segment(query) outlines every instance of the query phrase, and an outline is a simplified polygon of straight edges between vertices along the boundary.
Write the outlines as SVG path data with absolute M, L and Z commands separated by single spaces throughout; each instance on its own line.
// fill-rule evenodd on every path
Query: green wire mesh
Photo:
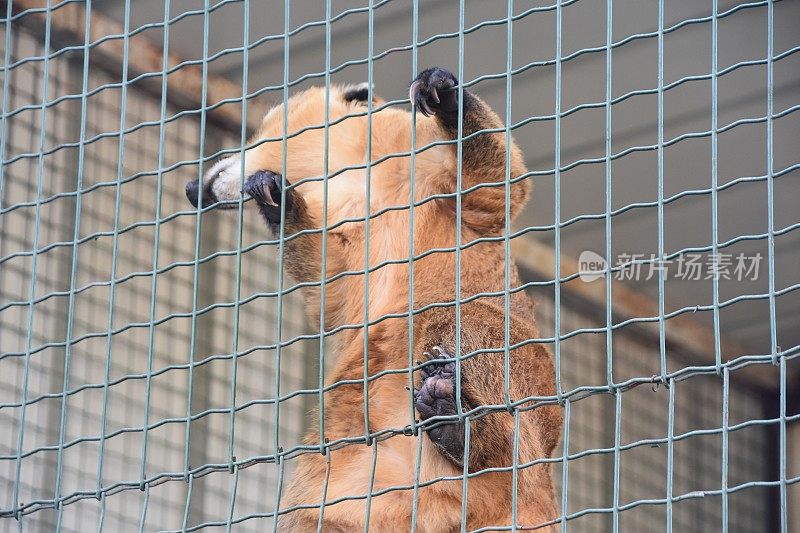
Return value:
M 625 24 L 634 2 L 571 0 L 536 4 L 509 0 L 484 11 L 467 2 L 406 3 L 395 16 L 409 27 L 401 43 L 387 41 L 381 14 L 399 3 L 382 0 L 337 11 L 328 0 L 320 18 L 298 19 L 299 2 L 275 6 L 246 0 L 146 3 L 151 22 L 135 25 L 132 0 L 117 2 L 119 31 L 102 33 L 100 2 L 1 2 L 0 53 L 3 57 L 0 175 L 0 531 L 122 531 L 273 530 L 281 496 L 299 453 L 327 453 L 335 442 L 303 443 L 310 408 L 323 409 L 324 372 L 334 361 L 323 322 L 307 324 L 298 284 L 283 276 L 284 229 L 273 239 L 242 202 L 236 216 L 189 208 L 182 191 L 187 178 L 200 175 L 221 155 L 243 152 L 264 99 L 283 100 L 300 87 L 364 80 L 397 99 L 369 106 L 368 117 L 388 106 L 409 106 L 404 87 L 384 87 L 382 65 L 401 60 L 406 83 L 446 47 L 462 89 L 499 94 L 492 103 L 525 151 L 537 142 L 549 148 L 548 158 L 528 160 L 529 173 L 505 180 L 533 179 L 535 204 L 549 219 L 530 217 L 500 237 L 508 254 L 513 242 L 539 239 L 554 249 L 554 269 L 537 271 L 536 258 L 520 257 L 524 285 L 511 287 L 506 263 L 505 312 L 511 291 L 527 290 L 536 300 L 541 342 L 550 344 L 556 362 L 557 392 L 548 401 L 564 405 L 564 441 L 552 460 L 562 514 L 555 522 L 561 530 L 788 531 L 798 527 L 797 388 L 792 386 L 800 345 L 779 343 L 779 326 L 795 316 L 799 279 L 787 277 L 775 251 L 797 246 L 798 215 L 781 211 L 783 194 L 796 196 L 800 165 L 796 149 L 787 156 L 774 147 L 797 130 L 800 39 L 779 29 L 800 21 L 794 1 L 712 2 L 693 17 L 678 16 L 661 0 L 645 28 Z M 600 304 L 574 289 L 581 276 L 562 265 L 570 232 L 599 227 L 597 250 L 610 259 L 616 251 L 617 222 L 639 212 L 651 218 L 653 254 L 608 266 L 607 276 L 700 252 L 712 256 L 754 242 L 765 250 L 764 283 L 727 296 L 717 277 L 701 281 L 711 288 L 710 303 L 703 300 L 670 306 L 671 281 L 660 268 L 653 279 L 656 314 L 623 315 L 614 284 L 605 283 Z M 763 225 L 744 233 L 726 233 L 719 200 L 730 189 L 753 185 L 763 197 Z M 725 312 L 753 302 L 768 333 L 747 353 L 726 352 Z M 707 201 L 708 235 L 679 246 L 669 237 L 669 208 L 694 197 Z M 755 127 L 765 165 L 761 174 L 723 174 L 727 137 Z M 671 47 L 689 30 L 706 31 L 710 70 L 673 75 Z M 693 145 L 706 168 L 702 187 L 670 187 L 670 150 Z M 747 75 L 762 80 L 756 106 L 734 115 L 719 103 L 725 80 Z M 709 122 L 698 128 L 673 126 L 668 109 L 690 88 L 701 87 Z M 720 36 L 738 20 L 762 28 L 766 38 L 742 57 L 726 55 Z M 648 199 L 619 193 L 629 160 L 651 157 Z M 691 313 L 709 315 L 707 351 L 683 343 L 672 324 Z M 213 49 L 213 24 L 235 7 L 243 29 L 240 46 Z M 570 204 L 574 181 L 590 174 L 604 193 L 596 211 L 576 211 Z M 472 76 L 470 40 L 490 32 L 501 61 Z M 629 138 L 614 129 L 635 102 L 644 102 L 653 118 L 650 130 Z M 234 62 L 239 95 L 220 102 L 208 82 L 220 62 Z M 199 22 L 198 59 L 178 58 L 171 33 L 188 21 Z M 144 35 L 163 51 L 159 65 L 144 73 L 136 70 L 134 39 Z M 594 113 L 598 118 L 593 147 L 575 147 L 570 119 Z M 620 65 L 638 53 L 647 53 L 653 68 L 648 79 L 617 80 Z M 603 23 L 604 41 L 576 44 L 572 24 L 585 15 Z M 348 58 L 335 54 L 334 39 L 361 27 L 364 53 Z M 171 84 L 169 76 L 192 70 L 204 82 L 191 103 Z M 272 84 L 253 83 L 253 72 L 264 68 L 251 58 L 263 47 L 272 47 Z M 309 34 L 320 62 L 296 67 L 294 42 Z M 573 67 L 594 57 L 600 66 L 590 87 L 575 84 Z M 281 30 L 270 34 L 247 23 L 253 12 L 270 8 Z M 533 52 L 526 41 L 535 27 L 547 32 L 553 49 Z M 59 16 L 78 12 L 85 33 L 65 36 Z M 439 9 L 449 12 L 447 31 L 424 25 Z M 358 436 L 346 445 L 377 447 L 379 434 Z M 768 373 L 767 384 L 749 377 L 754 367 Z M 534 91 L 519 84 L 527 78 L 543 79 Z M 367 156 L 366 172 L 379 161 Z M 451 143 L 460 154 L 462 137 Z

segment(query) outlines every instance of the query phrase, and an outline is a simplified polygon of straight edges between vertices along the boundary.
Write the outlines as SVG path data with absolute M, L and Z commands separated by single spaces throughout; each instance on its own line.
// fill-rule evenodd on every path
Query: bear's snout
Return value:
M 198 201 L 200 194 L 200 184 L 199 180 L 192 180 L 187 183 L 185 189 L 186 197 L 194 208 L 198 207 Z M 218 201 L 213 192 L 211 187 L 207 186 L 203 188 L 202 195 L 202 207 L 206 208 L 217 203 Z
M 206 172 L 202 180 L 193 180 L 187 183 L 185 190 L 187 198 L 194 207 L 198 206 L 200 196 L 202 196 L 202 207 L 206 208 L 214 205 L 218 208 L 227 209 L 235 208 L 238 204 L 238 200 L 242 197 L 239 173 L 239 156 L 231 156 L 217 162 Z

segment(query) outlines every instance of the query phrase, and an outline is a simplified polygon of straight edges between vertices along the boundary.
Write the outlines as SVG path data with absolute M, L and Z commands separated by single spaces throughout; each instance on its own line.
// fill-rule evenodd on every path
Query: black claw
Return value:
M 458 92 L 453 89 L 458 85 L 458 81 L 453 74 L 445 69 L 434 67 L 421 72 L 410 87 L 409 96 L 421 113 L 427 116 L 436 115 L 447 124 L 457 119 L 458 107 Z
M 430 91 L 430 95 L 431 97 L 437 104 L 440 103 L 440 100 L 435 86 L 431 86 Z
M 429 117 L 434 115 L 435 113 L 430 107 L 425 100 L 420 100 L 419 105 L 419 107 L 421 111 L 425 116 Z
M 253 198 L 258 205 L 263 215 L 269 223 L 275 225 L 281 223 L 281 193 L 283 186 L 282 176 L 273 172 L 266 170 L 260 170 L 249 177 L 246 182 L 244 188 L 244 192 Z M 292 190 L 286 192 L 285 198 L 286 202 L 285 213 L 289 213 L 292 206 Z

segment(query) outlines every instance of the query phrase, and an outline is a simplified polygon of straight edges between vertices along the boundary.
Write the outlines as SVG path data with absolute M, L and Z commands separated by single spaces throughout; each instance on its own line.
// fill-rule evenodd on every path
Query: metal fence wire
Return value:
M 0 531 L 275 531 L 277 515 L 294 511 L 281 502 L 299 457 L 339 446 L 366 446 L 408 434 L 359 435 L 347 442 L 303 442 L 322 403 L 325 375 L 336 359 L 336 332 L 306 320 L 302 293 L 327 281 L 299 284 L 283 274 L 286 228 L 271 236 L 249 201 L 228 212 L 189 206 L 183 185 L 201 176 L 220 156 L 243 153 L 267 108 L 306 87 L 367 81 L 387 102 L 367 107 L 370 118 L 392 107 L 409 108 L 408 83 L 425 67 L 440 63 L 497 111 L 525 154 L 529 173 L 505 178 L 534 182 L 533 199 L 502 239 L 514 251 L 523 282 L 498 296 L 524 290 L 534 299 L 540 335 L 556 361 L 556 394 L 539 402 L 561 405 L 564 415 L 563 440 L 548 463 L 556 483 L 560 514 L 546 525 L 566 531 L 800 531 L 798 372 L 800 289 L 800 145 L 800 1 L 687 1 L 581 0 L 266 2 L 255 0 L 9 0 L 0 2 L 1 87 L 0 170 Z M 373 498 L 409 487 L 371 487 L 369 494 L 354 494 L 368 509 Z M 365 156 L 365 172 L 383 161 Z M 504 523 L 495 529 L 516 531 L 521 524 Z M 460 240 L 454 255 L 474 244 Z M 702 271 L 687 277 L 691 261 Z

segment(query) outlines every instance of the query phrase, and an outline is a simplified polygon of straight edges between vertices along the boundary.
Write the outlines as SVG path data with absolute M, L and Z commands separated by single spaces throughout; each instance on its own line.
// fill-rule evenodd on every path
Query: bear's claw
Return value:
M 431 363 L 420 369 L 422 380 L 420 387 L 415 390 L 415 405 L 422 421 L 435 416 L 455 416 L 458 412 L 455 394 L 455 361 Z M 428 435 L 444 454 L 458 464 L 462 464 L 464 448 L 464 426 L 463 422 L 457 420 L 441 422 L 437 425 L 426 430 Z M 453 358 L 442 347 L 436 346 L 432 348 L 433 355 L 426 353 L 430 360 Z
M 256 172 L 248 178 L 244 186 L 244 192 L 250 196 L 255 200 L 264 216 L 270 224 L 280 224 L 281 220 L 281 193 L 283 186 L 282 175 L 266 170 L 261 170 Z M 286 202 L 285 211 L 288 214 L 291 211 L 293 191 L 287 189 L 285 197 Z
M 458 91 L 453 89 L 458 86 L 458 81 L 452 73 L 445 69 L 437 67 L 433 67 L 421 72 L 410 86 L 409 93 L 409 98 L 425 116 L 437 115 L 446 120 L 456 116 L 458 111 Z

